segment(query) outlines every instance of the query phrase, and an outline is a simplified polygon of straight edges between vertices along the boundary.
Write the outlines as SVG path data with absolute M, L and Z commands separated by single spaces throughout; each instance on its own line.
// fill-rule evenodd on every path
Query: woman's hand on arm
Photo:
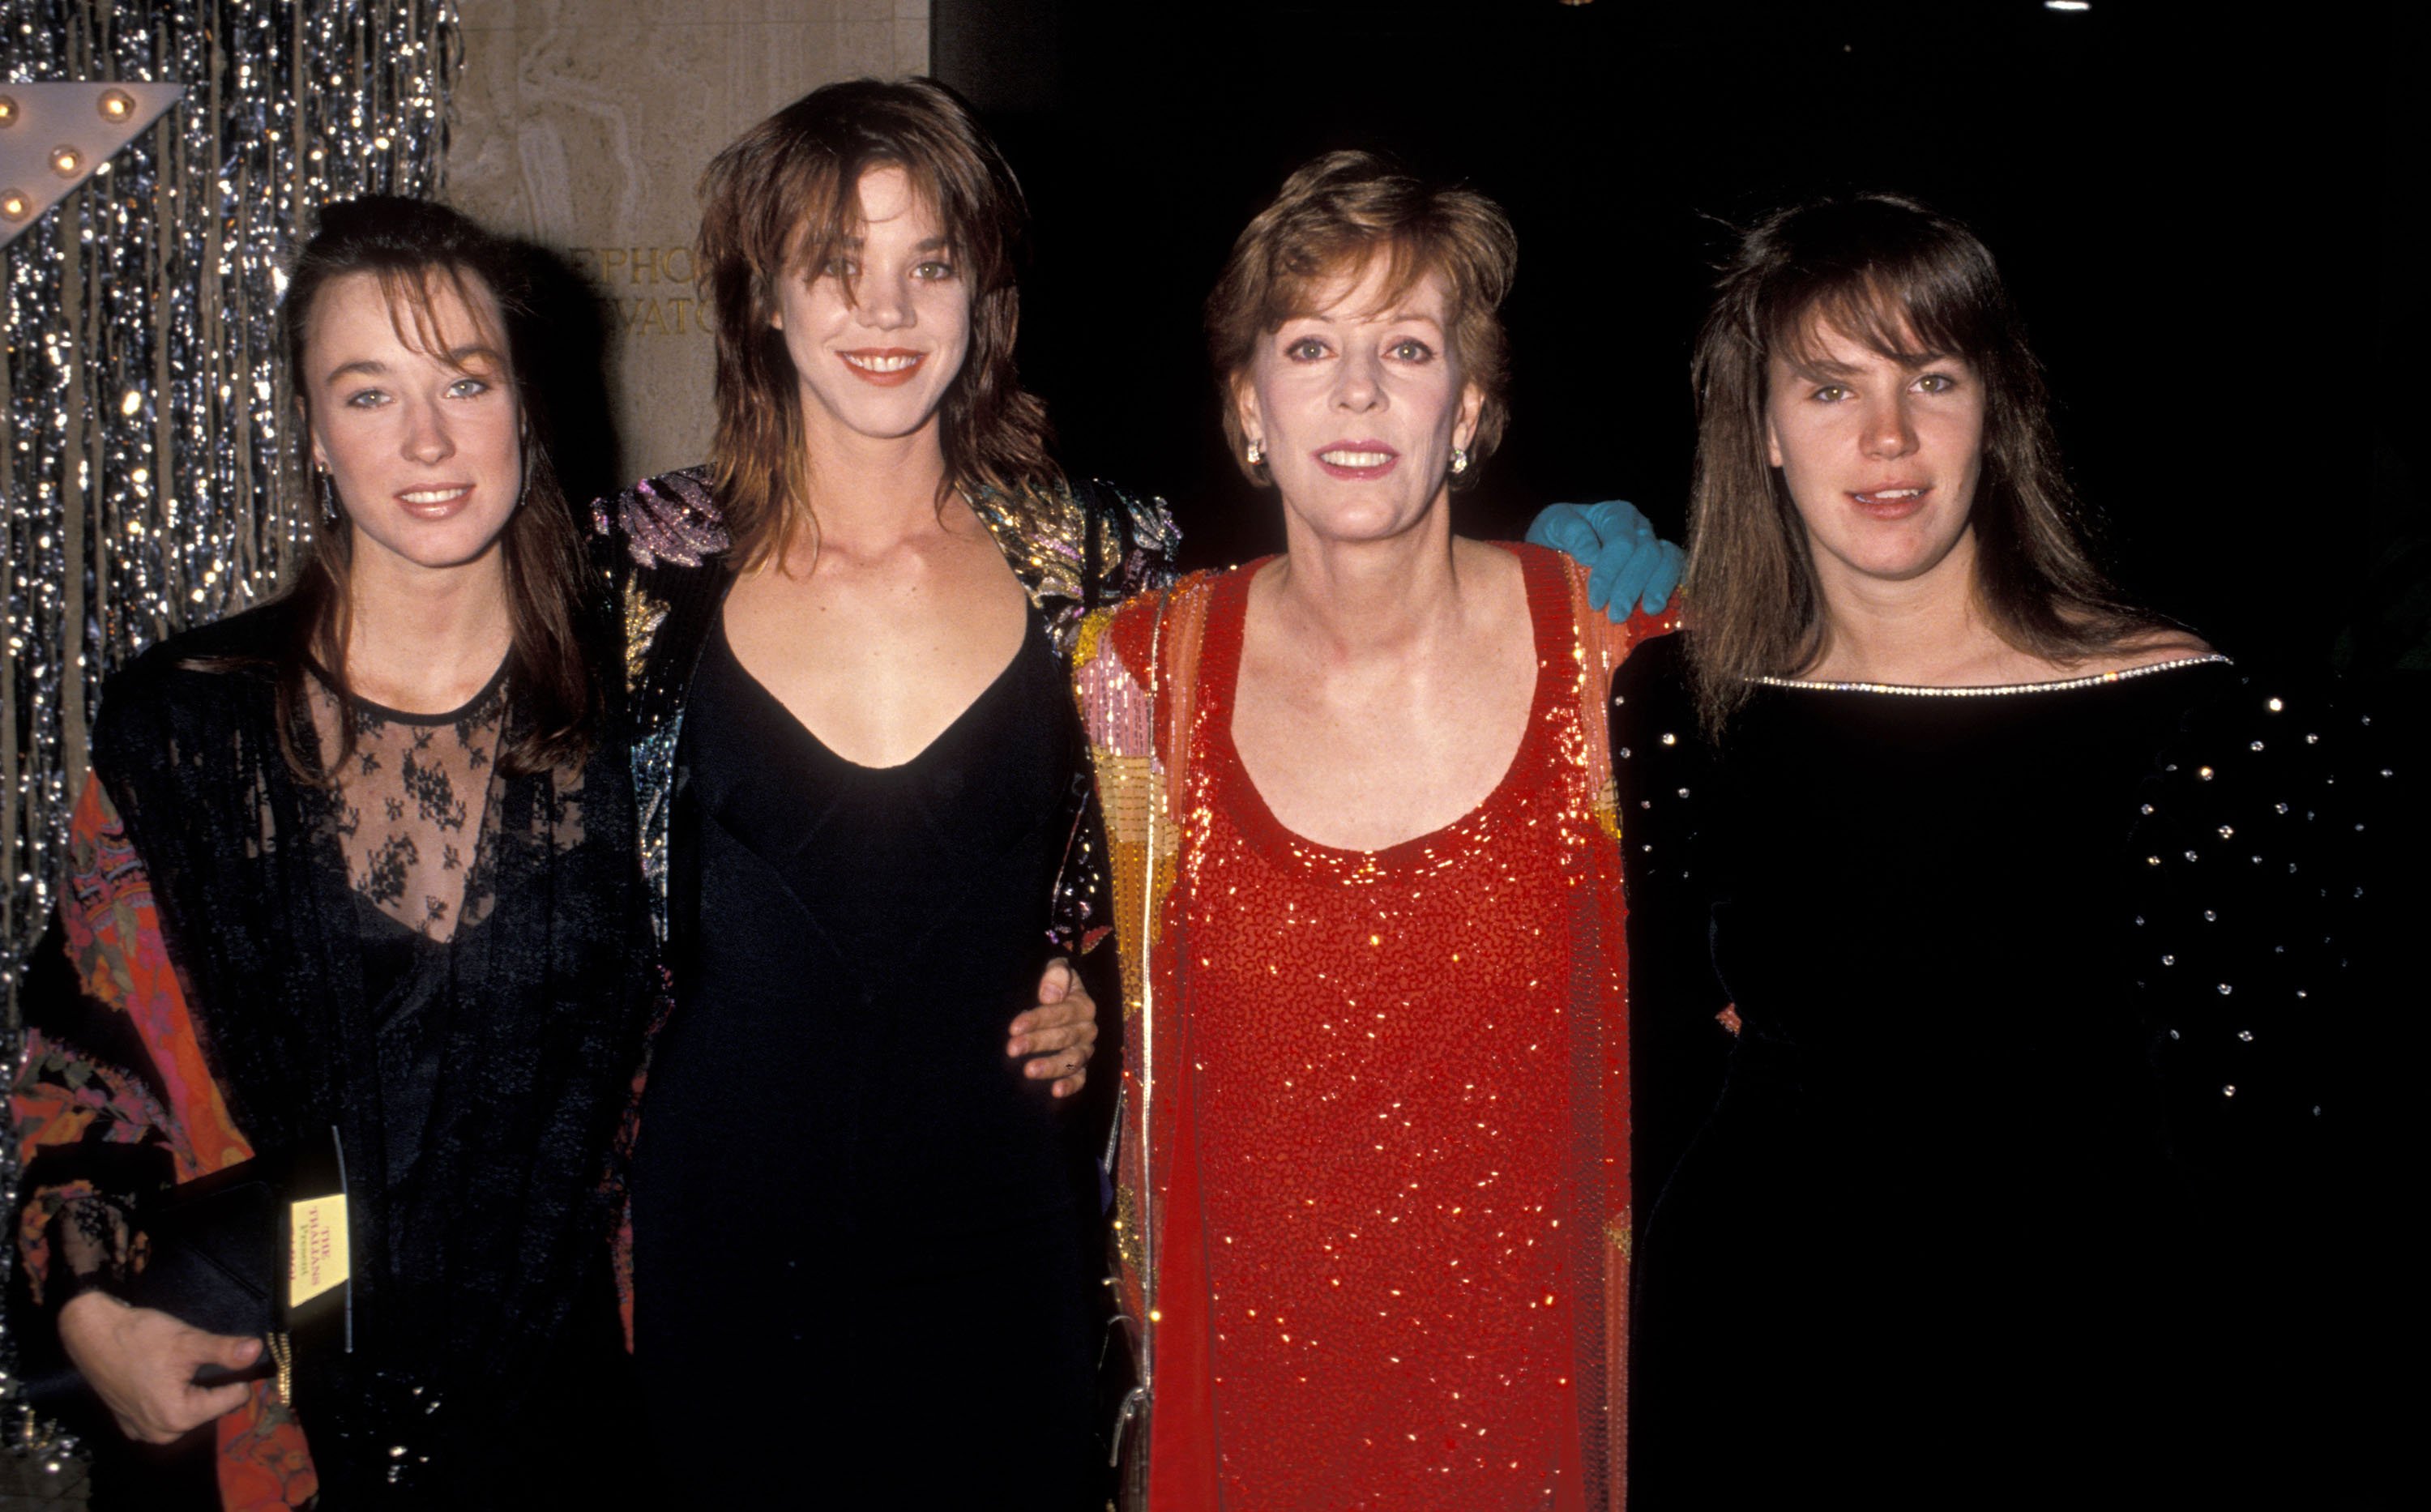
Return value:
M 1589 599 L 1591 607 L 1603 610 L 1615 623 L 1625 622 L 1639 606 L 1651 613 L 1663 610 L 1681 578 L 1685 557 L 1679 546 L 1659 539 L 1651 522 L 1627 501 L 1613 500 L 1587 505 L 1556 504 L 1540 512 L 1526 531 L 1526 541 L 1560 551 L 1590 566 Z
M 1031 1057 L 1023 1070 L 1031 1079 L 1054 1079 L 1052 1094 L 1060 1099 L 1077 1093 L 1086 1082 L 1085 1066 L 1098 1039 L 1095 1000 L 1068 961 L 1060 957 L 1048 964 L 1038 985 L 1038 1004 L 1013 1020 L 1006 1052 L 1009 1057 Z
M 260 1340 L 211 1335 L 159 1310 L 134 1307 L 100 1291 L 88 1291 L 70 1300 L 59 1313 L 58 1329 L 66 1352 L 131 1440 L 164 1445 L 242 1406 L 250 1390 L 248 1383 L 236 1383 L 206 1387 L 192 1383 L 196 1370 L 207 1366 L 239 1371 L 255 1364 L 262 1348 Z

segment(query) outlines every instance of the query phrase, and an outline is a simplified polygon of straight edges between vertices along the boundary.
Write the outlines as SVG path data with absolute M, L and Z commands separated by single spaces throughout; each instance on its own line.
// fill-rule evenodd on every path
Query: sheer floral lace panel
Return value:
M 317 680 L 311 685 L 314 722 L 323 751 L 337 750 L 341 718 L 353 721 L 355 747 L 343 764 L 328 821 L 354 890 L 403 926 L 439 941 L 487 916 L 494 902 L 491 885 L 497 755 L 504 704 L 504 668 L 470 703 L 443 714 L 410 714 L 337 695 Z

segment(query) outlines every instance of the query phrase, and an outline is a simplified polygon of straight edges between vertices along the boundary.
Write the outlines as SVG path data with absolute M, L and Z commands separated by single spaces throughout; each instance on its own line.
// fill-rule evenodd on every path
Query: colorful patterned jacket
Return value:
M 138 1264 L 131 1201 L 136 1194 L 199 1178 L 252 1157 L 252 1146 L 236 1127 L 205 1058 L 179 976 L 170 960 L 147 873 L 101 780 L 89 780 L 72 817 L 57 921 L 28 962 L 23 997 L 30 1020 L 9 1100 L 12 1126 L 26 1174 L 16 1209 L 12 1317 L 20 1331 L 21 1370 L 47 1352 L 37 1324 L 83 1290 L 123 1288 Z M 221 1504 L 231 1512 L 274 1512 L 309 1504 L 320 1482 L 294 1414 L 259 1381 L 243 1405 L 216 1424 Z M 36 1007 L 45 1000 L 97 1008 L 81 1016 L 99 1032 L 78 1033 Z

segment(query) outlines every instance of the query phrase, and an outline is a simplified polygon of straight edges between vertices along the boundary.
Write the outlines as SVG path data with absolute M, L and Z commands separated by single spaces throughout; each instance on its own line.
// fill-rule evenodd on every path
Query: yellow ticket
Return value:
M 350 1266 L 346 1198 L 339 1194 L 291 1203 L 291 1257 L 289 1307 L 293 1308 L 349 1281 Z

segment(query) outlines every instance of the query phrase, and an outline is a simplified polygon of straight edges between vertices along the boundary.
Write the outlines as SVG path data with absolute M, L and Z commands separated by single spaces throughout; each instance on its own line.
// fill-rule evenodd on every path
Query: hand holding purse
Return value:
M 351 1349 L 350 1268 L 344 1157 L 333 1128 L 326 1140 L 249 1160 L 163 1192 L 138 1206 L 138 1224 L 148 1246 L 147 1258 L 128 1287 L 126 1300 L 137 1306 L 154 1308 L 212 1334 L 262 1338 L 266 1347 L 257 1365 L 239 1371 L 205 1366 L 193 1380 L 200 1387 L 275 1375 L 281 1401 L 293 1402 L 293 1365 L 298 1350 Z

